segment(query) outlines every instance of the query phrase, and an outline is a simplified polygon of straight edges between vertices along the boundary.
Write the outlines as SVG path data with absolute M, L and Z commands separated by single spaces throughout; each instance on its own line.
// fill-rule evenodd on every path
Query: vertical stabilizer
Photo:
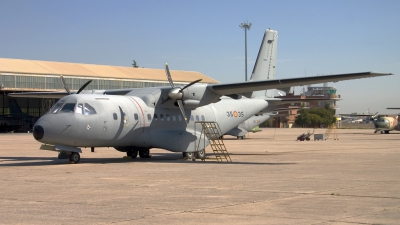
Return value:
M 267 29 L 265 32 L 255 64 L 253 70 L 250 81 L 253 81 L 275 79 L 276 71 L 276 62 L 277 50 L 278 36 L 278 32 L 274 30 Z M 251 97 L 274 97 L 274 90 L 263 91 L 256 91 L 252 93 Z
M 13 114 L 21 114 L 23 113 L 21 109 L 15 99 L 9 98 L 9 103 L 10 113 Z

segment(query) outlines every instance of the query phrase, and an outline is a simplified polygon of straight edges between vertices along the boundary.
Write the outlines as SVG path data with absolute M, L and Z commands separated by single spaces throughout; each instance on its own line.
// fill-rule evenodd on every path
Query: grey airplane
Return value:
M 33 135 L 36 140 L 43 143 L 41 149 L 50 150 L 59 152 L 59 158 L 68 158 L 71 162 L 79 163 L 83 147 L 89 147 L 93 152 L 95 147 L 112 147 L 121 152 L 126 152 L 127 156 L 136 158 L 138 154 L 142 158 L 149 158 L 151 148 L 159 148 L 174 152 L 182 152 L 190 158 L 205 158 L 205 149 L 209 144 L 209 140 L 202 135 L 196 122 L 209 121 L 218 123 L 221 133 L 226 133 L 256 114 L 268 108 L 270 102 L 276 102 L 281 100 L 277 99 L 272 101 L 258 94 L 261 91 L 313 84 L 392 75 L 391 73 L 364 72 L 323 76 L 315 76 L 283 79 L 263 80 L 222 84 L 203 84 L 196 80 L 182 87 L 175 86 L 167 64 L 165 66 L 166 75 L 171 87 L 132 88 L 126 89 L 82 91 L 90 82 L 85 83 L 76 93 L 71 92 L 63 77 L 61 76 L 66 92 L 56 93 L 41 92 L 31 93 L 16 93 L 8 95 L 15 97 L 30 97 L 59 98 L 64 95 L 52 108 L 35 123 L 33 130 Z M 224 96 L 237 96 L 232 98 L 220 100 Z
M 240 124 L 236 127 L 224 134 L 227 135 L 236 136 L 238 140 L 239 139 L 245 139 L 247 133 L 250 132 L 254 132 L 253 129 L 258 126 L 262 123 L 270 118 L 270 115 L 268 114 L 263 114 L 259 115 L 257 114 L 253 116 Z

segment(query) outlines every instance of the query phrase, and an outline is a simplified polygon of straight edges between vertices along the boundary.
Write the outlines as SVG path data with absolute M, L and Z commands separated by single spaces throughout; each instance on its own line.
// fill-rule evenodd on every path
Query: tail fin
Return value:
M 23 113 L 21 109 L 15 99 L 10 98 L 9 101 L 9 106 L 11 115 L 12 114 L 21 114 Z
M 278 36 L 278 32 L 274 30 L 267 29 L 265 32 L 255 64 L 253 70 L 250 81 L 253 81 L 275 79 L 276 71 L 276 60 L 277 52 Z M 266 90 L 262 91 L 256 91 L 251 94 L 251 97 L 274 97 L 274 90 Z

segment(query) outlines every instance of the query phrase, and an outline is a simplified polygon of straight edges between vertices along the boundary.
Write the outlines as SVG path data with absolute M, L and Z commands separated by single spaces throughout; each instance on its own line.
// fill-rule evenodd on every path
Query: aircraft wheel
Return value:
M 196 160 L 197 152 L 187 152 L 186 154 L 188 159 L 192 159 L 190 160 L 195 161 Z
M 183 159 L 184 158 L 188 157 L 187 156 L 187 153 L 186 152 L 182 152 Z
M 138 152 L 137 150 L 129 150 L 126 152 L 127 156 L 131 157 L 133 159 L 137 158 Z
M 385 130 L 384 132 L 385 134 L 389 134 L 389 130 Z
M 199 150 L 196 155 L 197 155 L 197 158 L 203 160 L 203 162 L 206 158 L 206 156 L 205 149 L 201 149 L 203 150 Z
M 383 132 L 385 131 L 381 131 L 381 134 L 385 133 Z
M 140 158 L 150 158 L 150 149 L 143 149 L 139 151 L 139 154 Z
M 75 163 L 79 163 L 80 159 L 80 154 L 75 152 L 72 152 L 69 157 L 69 159 L 70 161 Z

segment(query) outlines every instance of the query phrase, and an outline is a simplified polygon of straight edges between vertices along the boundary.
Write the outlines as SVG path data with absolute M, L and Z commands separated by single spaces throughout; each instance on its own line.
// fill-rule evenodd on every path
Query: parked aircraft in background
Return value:
M 21 109 L 15 99 L 9 98 L 8 101 L 10 112 L 11 113 L 7 114 L 0 115 L 0 132 L 26 132 L 31 131 L 36 120 L 35 117 L 31 116 L 27 113 L 23 113 Z
M 40 148 L 59 152 L 59 157 L 68 156 L 69 160 L 76 163 L 80 160 L 81 147 L 90 147 L 93 152 L 95 147 L 114 147 L 117 151 L 125 152 L 129 156 L 136 159 L 138 152 L 141 158 L 149 157 L 151 148 L 161 148 L 169 151 L 186 153 L 190 158 L 205 158 L 205 147 L 209 146 L 209 141 L 195 127 L 195 122 L 206 121 L 217 122 L 222 133 L 226 133 L 253 116 L 266 109 L 271 102 L 283 101 L 278 99 L 271 100 L 258 93 L 273 89 L 282 89 L 297 86 L 329 82 L 392 75 L 388 73 L 365 72 L 322 76 L 314 76 L 283 79 L 265 80 L 223 84 L 200 84 L 198 79 L 182 87 L 175 86 L 169 71 L 168 65 L 165 66 L 166 74 L 171 87 L 134 88 L 110 90 L 82 91 L 90 82 L 90 80 L 75 93 L 71 92 L 63 77 L 62 78 L 66 92 L 60 93 L 15 93 L 9 95 L 15 97 L 40 97 L 55 98 L 65 94 L 50 110 L 37 121 L 33 129 L 33 136 L 38 141 L 44 143 Z M 232 98 L 220 100 L 222 96 L 236 96 Z
M 383 133 L 388 134 L 390 131 L 395 130 L 400 131 L 400 125 L 398 122 L 398 115 L 391 116 L 385 115 L 384 116 L 380 116 L 374 121 L 375 129 L 376 127 L 375 134 L 377 131 L 381 131 L 381 133 Z M 399 110 L 400 108 L 386 108 L 389 109 L 394 109 Z
M 343 114 L 340 116 L 346 116 L 347 120 L 350 120 L 350 123 L 357 123 L 372 122 L 374 125 L 374 129 L 375 127 L 374 133 L 378 132 L 388 134 L 390 131 L 395 130 L 400 130 L 400 126 L 398 126 L 398 116 L 396 115 L 391 116 L 389 115 L 379 115 L 378 112 L 373 115 L 355 114 Z M 397 109 L 395 108 L 387 108 L 390 109 Z M 361 117 L 367 117 L 365 118 L 359 118 Z M 354 118 L 358 118 L 359 119 L 354 119 Z
M 245 139 L 245 137 L 248 132 L 252 132 L 254 128 L 258 126 L 262 123 L 270 118 L 270 116 L 269 114 L 265 114 L 259 115 L 257 114 L 255 115 L 243 122 L 233 129 L 225 133 L 225 135 L 237 136 L 237 139 Z

